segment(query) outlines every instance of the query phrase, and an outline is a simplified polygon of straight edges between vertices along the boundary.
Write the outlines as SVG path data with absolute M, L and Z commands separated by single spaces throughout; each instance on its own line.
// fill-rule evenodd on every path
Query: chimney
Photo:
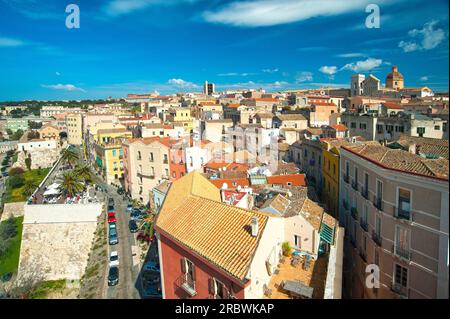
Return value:
M 258 221 L 257 217 L 252 217 L 251 224 L 251 233 L 252 237 L 257 237 L 258 233 Z
M 417 147 L 415 143 L 410 145 L 409 146 L 409 150 L 408 148 L 409 153 L 413 154 L 417 154 Z

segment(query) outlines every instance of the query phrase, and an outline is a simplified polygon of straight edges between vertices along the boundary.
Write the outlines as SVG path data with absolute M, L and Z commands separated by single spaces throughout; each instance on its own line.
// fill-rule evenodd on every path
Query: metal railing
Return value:
M 382 239 L 381 234 L 378 234 L 374 229 L 372 232 L 372 238 L 375 243 L 379 246 L 381 247 L 382 245 Z
M 409 211 L 404 210 L 399 207 L 395 207 L 394 205 L 393 210 L 393 216 L 398 219 L 410 220 L 411 216 L 411 212 Z
M 374 200 L 373 203 L 375 207 L 379 210 L 383 210 L 383 203 L 382 198 L 378 197 L 379 196 L 374 196 Z
M 400 284 L 394 282 L 394 283 L 391 284 L 391 290 L 397 294 L 401 295 L 403 297 L 408 297 L 408 291 L 407 287 L 405 287 Z
M 369 192 L 367 188 L 363 187 L 361 188 L 361 192 L 362 196 L 366 199 L 369 199 Z
M 191 297 L 196 295 L 197 294 L 195 282 L 192 277 L 186 274 L 183 274 L 177 278 L 176 282 L 176 286 L 182 289 L 191 296 Z
M 408 261 L 412 260 L 411 259 L 411 253 L 409 249 L 405 249 L 397 246 L 394 244 L 392 250 L 394 254 L 395 255 L 399 257 Z
M 345 174 L 344 174 L 343 178 L 344 182 L 348 184 L 349 182 L 349 175 Z
M 358 191 L 358 182 L 356 180 L 352 180 L 352 181 L 351 185 L 354 190 L 357 191 Z
M 365 221 L 362 217 L 360 220 L 360 224 L 363 229 L 367 232 L 368 230 L 368 224 L 366 219 Z
M 352 207 L 350 211 L 351 211 L 351 215 L 356 221 L 358 218 L 358 212 L 356 208 L 357 207 Z

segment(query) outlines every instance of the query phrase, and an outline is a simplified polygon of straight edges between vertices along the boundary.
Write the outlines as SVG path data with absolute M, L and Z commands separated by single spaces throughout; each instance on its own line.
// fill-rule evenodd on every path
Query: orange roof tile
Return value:
M 341 124 L 336 124 L 338 125 L 332 125 L 331 127 L 337 131 L 347 131 L 348 129 L 345 125 Z
M 193 172 L 178 180 L 173 182 L 156 221 L 155 230 L 163 236 L 167 236 L 181 247 L 196 254 L 208 262 L 224 271 L 244 284 L 254 255 L 268 219 L 268 215 L 253 211 L 246 210 L 229 205 L 220 202 L 220 192 L 217 188 L 211 189 L 212 185 L 207 179 L 197 172 Z M 255 216 L 258 221 L 258 233 L 256 237 L 252 236 L 249 230 L 251 221 Z M 202 187 L 206 187 L 210 198 L 206 198 Z
M 287 175 L 280 175 L 268 176 L 267 179 L 268 184 L 288 185 L 289 182 L 293 186 L 307 186 L 306 181 L 305 174 L 289 174 Z
M 224 178 L 226 179 L 222 179 L 210 180 L 210 182 L 216 186 L 218 188 L 222 188 L 225 182 L 226 183 L 228 188 L 235 188 L 239 186 L 243 187 L 250 186 L 250 183 L 248 179 L 246 178 Z

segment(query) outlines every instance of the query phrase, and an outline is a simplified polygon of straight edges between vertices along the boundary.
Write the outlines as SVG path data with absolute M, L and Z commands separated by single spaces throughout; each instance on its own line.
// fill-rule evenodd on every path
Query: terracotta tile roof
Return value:
M 403 135 L 398 140 L 394 142 L 400 145 L 403 149 L 407 151 L 411 145 L 415 144 L 420 154 L 428 154 L 438 156 L 444 158 L 449 159 L 449 141 L 447 140 L 433 139 L 431 138 L 415 137 Z
M 282 216 L 288 208 L 290 203 L 290 200 L 282 195 L 281 194 L 277 194 L 277 195 L 266 201 L 261 207 L 261 209 L 269 207 L 275 210 L 281 214 Z
M 208 191 L 212 197 L 219 197 L 217 201 L 204 197 L 203 186 L 211 183 L 198 173 L 194 172 L 174 182 L 169 192 L 156 221 L 155 230 L 168 237 L 177 243 L 183 248 L 200 256 L 212 265 L 217 267 L 244 283 L 260 239 L 268 220 L 268 216 L 259 212 L 246 210 L 229 205 L 220 202 L 220 191 L 213 186 L 215 191 Z M 258 219 L 258 233 L 256 237 L 251 236 L 250 226 L 253 216 Z M 197 187 L 201 188 L 194 192 Z
M 313 201 L 307 198 L 304 203 L 300 212 L 300 213 L 316 230 L 320 230 L 320 225 L 322 220 L 322 216 L 324 212 L 323 208 Z
M 122 128 L 115 128 L 113 129 L 101 129 L 97 130 L 97 134 L 99 135 L 102 134 L 119 133 L 124 133 L 132 134 L 132 132 L 127 130 L 128 129 Z
M 216 186 L 218 189 L 222 188 L 225 183 L 227 184 L 227 188 L 231 188 L 233 189 L 239 187 L 237 186 L 243 187 L 250 186 L 250 183 L 248 178 L 223 178 L 225 179 L 220 179 L 210 180 L 210 182 Z
M 228 104 L 228 107 L 231 108 L 238 108 L 242 105 L 238 104 Z
M 377 164 L 385 168 L 412 174 L 417 175 L 430 177 L 447 180 L 449 179 L 449 161 L 446 159 L 428 160 L 406 151 L 392 149 L 383 146 L 378 143 L 374 143 L 364 142 L 366 143 L 356 144 L 348 146 L 341 147 L 359 156 Z
M 386 108 L 390 109 L 394 109 L 403 110 L 404 108 L 404 106 L 402 106 L 398 103 L 392 102 L 386 102 L 384 103 L 383 103 Z
M 265 102 L 279 102 L 279 100 L 275 98 L 253 98 L 250 100 Z
M 345 125 L 341 124 L 339 124 L 330 126 L 331 127 L 337 131 L 347 131 L 348 129 Z
M 283 185 L 288 185 L 289 182 L 293 186 L 306 186 L 306 181 L 305 174 L 290 174 L 288 175 L 278 175 L 268 176 L 267 179 L 268 184 Z

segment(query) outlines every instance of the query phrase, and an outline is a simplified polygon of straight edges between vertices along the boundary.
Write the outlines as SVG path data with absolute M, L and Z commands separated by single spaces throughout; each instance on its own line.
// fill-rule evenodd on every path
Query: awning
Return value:
M 52 189 L 47 189 L 49 190 L 45 191 L 43 195 L 46 196 L 50 196 L 60 194 L 60 191 L 59 190 L 55 188 L 50 188 Z

